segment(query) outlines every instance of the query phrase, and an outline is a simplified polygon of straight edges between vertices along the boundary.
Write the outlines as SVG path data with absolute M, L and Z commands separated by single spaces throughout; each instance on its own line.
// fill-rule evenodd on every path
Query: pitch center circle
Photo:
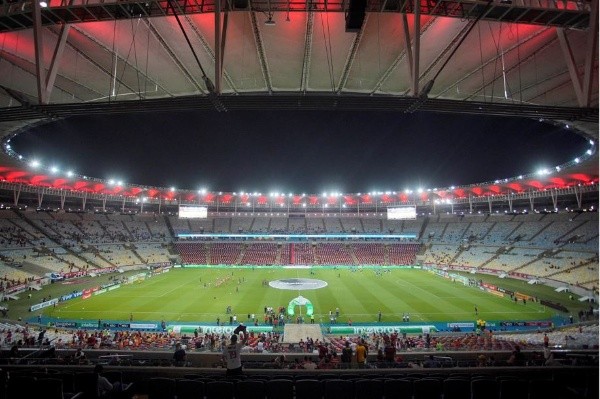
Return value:
M 328 283 L 322 280 L 315 279 L 299 278 L 290 278 L 286 279 L 273 280 L 269 282 L 269 286 L 273 288 L 285 290 L 309 290 L 318 289 L 326 287 Z

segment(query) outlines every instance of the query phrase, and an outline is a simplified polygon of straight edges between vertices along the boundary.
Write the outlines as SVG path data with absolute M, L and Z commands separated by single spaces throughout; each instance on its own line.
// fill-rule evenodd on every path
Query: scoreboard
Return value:
M 179 206 L 179 219 L 186 219 L 193 218 L 206 219 L 208 216 L 208 208 L 204 206 L 188 205 L 183 205 L 183 204 Z
M 402 207 L 387 208 L 387 220 L 413 220 L 417 218 L 416 206 L 404 206 Z

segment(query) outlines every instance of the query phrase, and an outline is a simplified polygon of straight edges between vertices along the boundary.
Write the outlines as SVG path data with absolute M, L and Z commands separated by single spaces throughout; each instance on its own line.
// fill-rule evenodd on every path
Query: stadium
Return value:
M 36 1 L 0 0 L 0 291 L 2 295 L 0 397 L 297 398 L 483 398 L 598 398 L 598 1 L 477 0 L 304 2 L 248 0 L 242 1 Z M 21 143 L 27 136 L 71 129 L 79 132 L 76 142 L 96 124 L 113 129 L 114 144 L 135 127 L 114 125 L 124 116 L 150 120 L 157 115 L 170 125 L 191 110 L 218 119 L 222 135 L 236 114 L 250 112 L 258 119 L 277 114 L 324 112 L 346 115 L 395 115 L 418 120 L 452 115 L 460 126 L 491 117 L 506 130 L 506 147 L 493 150 L 518 163 L 515 147 L 531 145 L 532 160 L 547 148 L 540 143 L 561 134 L 577 142 L 578 153 L 564 150 L 557 162 L 495 176 L 484 163 L 470 168 L 483 170 L 485 178 L 453 185 L 398 184 L 382 190 L 310 192 L 286 189 L 168 186 L 147 172 L 141 181 L 104 178 L 102 169 L 80 171 L 58 163 L 38 145 L 27 149 Z M 233 334 L 244 338 L 241 360 L 244 374 L 231 377 L 221 353 Z M 148 157 L 186 158 L 182 148 L 158 147 Z M 100 147 L 87 155 L 98 163 L 111 154 Z M 101 392 L 97 365 L 111 384 L 111 391 Z M 376 131 L 362 147 L 375 151 Z M 216 173 L 231 166 L 212 164 L 206 174 Z M 519 129 L 531 130 L 531 144 Z M 190 136 L 181 147 L 201 139 Z M 489 151 L 481 144 L 472 153 Z M 424 149 L 435 154 L 433 142 Z

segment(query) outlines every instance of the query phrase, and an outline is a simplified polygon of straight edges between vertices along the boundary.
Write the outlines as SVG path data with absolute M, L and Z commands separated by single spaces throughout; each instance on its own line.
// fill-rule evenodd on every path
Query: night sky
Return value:
M 338 192 L 348 193 L 444 187 L 488 181 L 530 173 L 571 160 L 585 152 L 587 141 L 569 131 L 531 120 L 426 113 L 406 114 L 390 112 L 302 111 L 251 111 L 219 113 L 210 111 L 180 112 L 71 118 L 35 129 L 12 140 L 12 148 L 27 158 L 40 160 L 44 166 L 57 166 L 63 171 L 72 170 L 79 174 L 108 179 L 122 180 L 127 183 L 193 189 L 205 188 L 212 191 L 281 192 L 305 193 Z

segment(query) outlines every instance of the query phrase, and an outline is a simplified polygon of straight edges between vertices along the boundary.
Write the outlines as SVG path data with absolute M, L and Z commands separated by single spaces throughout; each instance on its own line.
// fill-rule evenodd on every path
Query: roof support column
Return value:
M 580 209 L 582 208 L 582 196 L 583 192 L 581 190 L 581 185 L 580 187 L 579 185 L 574 187 L 574 192 L 576 199 L 579 210 Z
M 412 49 L 413 56 L 412 79 L 412 95 L 416 97 L 419 95 L 419 70 L 420 48 L 420 37 L 421 33 L 420 24 L 420 0 L 413 0 L 414 10 L 414 32 L 413 51 Z
M 41 208 L 42 206 L 44 194 L 44 189 L 42 188 L 37 194 L 38 204 L 38 208 Z
M 565 33 L 564 29 L 560 28 L 557 28 L 556 31 L 559 41 L 569 72 L 573 85 L 579 106 L 583 107 L 585 103 L 579 74 L 577 68 L 571 47 Z
M 469 209 L 469 213 L 472 213 L 473 211 L 473 205 L 472 196 L 470 193 L 468 197 Z
M 21 191 L 22 185 L 23 184 L 19 184 L 18 188 L 16 187 L 14 188 L 13 193 L 14 205 L 17 206 L 18 204 L 19 199 Z
M 82 198 L 82 210 L 84 210 L 85 211 L 87 199 L 87 192 L 84 192 L 84 194 Z
M 61 60 L 68 36 L 70 28 L 70 25 L 63 25 L 61 29 L 57 43 L 54 51 L 44 89 L 46 93 L 46 101 L 49 101 L 54 85 L 58 70 L 59 61 Z
M 41 104 L 47 104 L 46 89 L 45 85 L 46 83 L 46 73 L 43 61 L 43 48 L 42 35 L 41 14 L 39 1 L 35 0 L 32 1 L 33 7 L 33 18 L 34 26 L 33 24 L 34 42 L 35 61 L 37 85 L 38 103 Z
M 221 12 L 221 0 L 215 0 L 215 9 L 214 13 L 215 21 L 215 83 L 215 90 L 216 94 L 221 94 L 221 84 L 223 68 L 222 67 L 222 39 Z
M 509 212 L 513 213 L 513 200 L 512 195 L 515 193 L 508 193 L 507 196 L 507 200 L 509 207 Z
M 553 205 L 554 210 L 558 211 L 558 204 L 557 199 L 558 195 L 556 191 L 556 189 L 554 189 L 550 191 L 550 193 Z
M 64 210 L 66 198 L 66 193 L 65 191 L 61 191 L 60 196 L 61 209 Z
M 528 193 L 528 196 L 530 204 L 530 211 L 533 212 L 534 210 L 534 198 L 532 194 L 532 193 L 531 189 Z
M 595 59 L 598 51 L 598 1 L 591 1 L 590 24 L 588 30 L 588 34 L 586 46 L 586 56 L 584 68 L 584 76 L 582 92 L 585 102 L 584 107 L 591 107 L 592 99 L 594 74 L 592 73 Z
M 413 72 L 413 57 L 410 37 L 410 33 L 407 16 L 406 14 L 402 14 L 402 18 L 401 19 L 404 32 L 405 46 L 408 59 L 408 63 L 407 63 L 409 71 L 409 75 L 412 79 L 414 75 Z

